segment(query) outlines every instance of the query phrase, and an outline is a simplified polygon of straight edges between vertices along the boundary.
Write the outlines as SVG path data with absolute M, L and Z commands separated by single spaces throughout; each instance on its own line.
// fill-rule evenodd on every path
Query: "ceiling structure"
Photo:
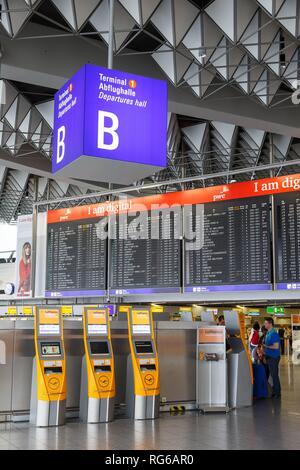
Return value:
M 118 69 L 169 80 L 168 168 L 144 180 L 134 183 L 140 192 L 149 192 L 146 188 L 147 183 L 165 183 L 152 191 L 180 190 L 184 184 L 167 184 L 171 180 L 199 177 L 196 181 L 184 183 L 187 188 L 300 172 L 300 109 L 297 103 L 300 80 L 300 0 L 114 0 L 114 66 Z M 109 16 L 109 0 L 0 0 L 1 54 L 0 69 L 0 219 L 11 223 L 21 213 L 31 212 L 33 200 L 85 194 L 107 187 L 101 181 L 89 182 L 70 179 L 54 180 L 51 171 L 51 145 L 53 122 L 53 94 L 79 67 L 88 62 L 106 66 Z

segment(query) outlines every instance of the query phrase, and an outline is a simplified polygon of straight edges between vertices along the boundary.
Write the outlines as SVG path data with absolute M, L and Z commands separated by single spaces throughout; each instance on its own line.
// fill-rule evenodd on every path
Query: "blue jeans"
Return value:
M 276 397 L 281 395 L 281 386 L 279 376 L 279 367 L 280 357 L 275 358 L 271 357 L 266 357 L 266 361 L 268 366 L 269 372 L 272 378 L 273 382 L 273 393 Z

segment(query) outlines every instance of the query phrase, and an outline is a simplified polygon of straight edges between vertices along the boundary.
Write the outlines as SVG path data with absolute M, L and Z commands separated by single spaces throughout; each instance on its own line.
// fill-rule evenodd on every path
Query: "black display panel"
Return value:
M 61 355 L 61 351 L 60 344 L 59 342 L 52 343 L 46 342 L 48 343 L 41 343 L 41 352 L 42 356 L 54 356 Z
M 181 208 L 174 211 L 165 210 L 157 211 L 145 211 L 137 223 L 137 215 L 126 214 L 126 216 L 117 216 L 111 235 L 111 261 L 110 292 L 115 295 L 147 293 L 180 292 L 181 280 Z M 134 235 L 137 224 L 140 235 Z
M 185 208 L 185 288 L 185 292 L 217 291 L 252 290 L 271 290 L 271 258 L 270 235 L 270 199 L 266 197 L 256 197 L 258 198 L 243 199 L 189 206 Z
M 151 341 L 134 341 L 136 352 L 138 354 L 153 354 L 153 350 L 152 343 Z
M 107 240 L 100 239 L 97 235 L 97 225 L 100 219 L 88 219 L 82 220 L 70 221 L 48 224 L 47 244 L 46 295 L 48 297 L 67 296 L 104 295 L 106 287 L 106 272 Z
M 300 197 L 299 193 L 290 193 L 274 196 L 275 212 L 275 242 L 276 264 L 276 285 L 277 289 L 290 290 L 300 289 L 300 202 Z
M 91 354 L 94 355 L 109 354 L 109 349 L 108 342 L 106 341 L 90 341 L 90 346 Z

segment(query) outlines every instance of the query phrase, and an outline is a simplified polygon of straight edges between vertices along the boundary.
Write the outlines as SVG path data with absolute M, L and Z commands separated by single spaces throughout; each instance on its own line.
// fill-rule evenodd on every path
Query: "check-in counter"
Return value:
M 0 319 L 0 421 L 11 420 L 29 420 L 31 384 L 33 358 L 35 354 L 34 343 L 34 324 L 33 319 L 29 318 L 22 318 Z M 154 323 L 154 328 L 159 360 L 159 366 L 161 382 L 161 399 L 163 403 L 178 404 L 195 407 L 196 395 L 196 363 L 197 327 L 202 324 L 198 322 L 178 322 L 160 321 Z M 83 331 L 82 318 L 66 317 L 64 321 L 64 333 L 67 367 L 67 392 L 66 417 L 77 417 L 79 413 L 81 373 L 82 358 L 84 354 Z M 115 360 L 116 382 L 116 394 L 115 403 L 117 407 L 126 403 L 126 373 L 127 359 L 130 352 L 128 336 L 128 325 L 126 321 L 117 321 L 113 320 L 111 324 L 111 334 Z

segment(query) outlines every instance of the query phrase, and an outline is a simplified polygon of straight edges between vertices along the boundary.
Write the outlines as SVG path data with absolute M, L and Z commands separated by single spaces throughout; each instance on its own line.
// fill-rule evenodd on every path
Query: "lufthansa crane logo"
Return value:
M 105 388 L 108 387 L 109 383 L 109 378 L 105 375 L 103 375 L 99 377 L 98 382 L 98 383 L 101 388 Z
M 52 390 L 57 390 L 59 388 L 60 384 L 60 383 L 59 379 L 58 379 L 54 377 L 52 378 L 48 381 L 49 388 Z
M 144 381 L 147 386 L 149 386 L 153 385 L 154 381 L 154 379 L 153 375 L 149 374 L 147 374 L 146 376 L 145 374 Z

